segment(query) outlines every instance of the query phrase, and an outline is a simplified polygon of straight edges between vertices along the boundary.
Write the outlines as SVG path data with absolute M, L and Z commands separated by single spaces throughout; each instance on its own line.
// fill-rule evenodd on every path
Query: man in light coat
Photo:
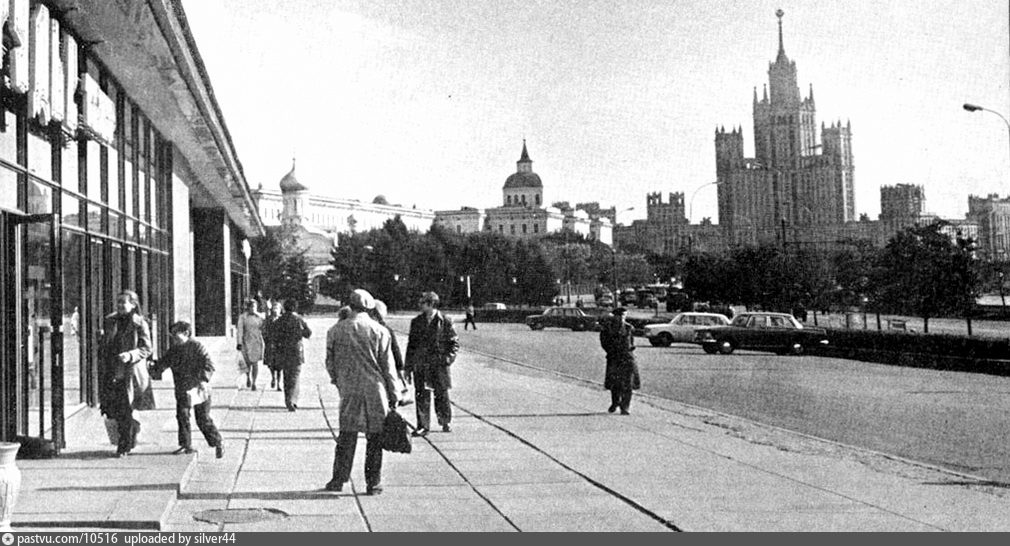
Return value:
M 414 436 L 426 436 L 430 428 L 430 406 L 432 393 L 434 393 L 435 415 L 444 432 L 451 432 L 451 406 L 448 392 L 452 385 L 449 368 L 454 361 L 459 347 L 458 336 L 453 327 L 451 319 L 438 311 L 439 297 L 435 292 L 426 292 L 421 295 L 419 303 L 422 312 L 411 321 L 405 361 L 405 372 L 412 377 L 415 388 L 417 426 Z
M 329 491 L 339 491 L 349 479 L 359 431 L 366 434 L 365 479 L 367 495 L 380 495 L 382 458 L 381 435 L 386 414 L 396 407 L 401 388 L 398 384 L 391 351 L 391 343 L 389 331 L 369 316 L 367 311 L 375 307 L 375 299 L 365 290 L 354 290 L 349 299 L 350 315 L 330 328 L 327 334 L 326 366 L 332 382 L 336 385 L 340 396 L 339 419 L 339 433 L 336 444 L 332 478 L 324 488 Z

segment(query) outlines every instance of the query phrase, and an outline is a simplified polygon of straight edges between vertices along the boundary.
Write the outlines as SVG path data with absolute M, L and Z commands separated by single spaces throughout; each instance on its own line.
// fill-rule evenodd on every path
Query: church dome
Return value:
M 506 181 L 504 187 L 505 189 L 524 188 L 542 188 L 543 186 L 540 177 L 536 173 L 530 172 L 518 172 L 509 176 Z
M 309 190 L 306 186 L 300 183 L 295 176 L 295 170 L 294 159 L 293 161 L 291 170 L 280 180 L 280 188 L 282 192 L 296 192 Z

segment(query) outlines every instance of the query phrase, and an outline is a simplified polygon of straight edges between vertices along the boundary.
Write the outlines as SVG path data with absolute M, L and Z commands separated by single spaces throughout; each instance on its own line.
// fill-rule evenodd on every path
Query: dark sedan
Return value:
M 598 318 L 599 317 L 588 315 L 580 309 L 567 307 L 556 307 L 545 310 L 543 314 L 526 316 L 525 323 L 533 330 L 541 330 L 547 327 L 552 327 L 567 328 L 574 331 L 595 330 L 599 329 Z
M 808 347 L 827 345 L 828 341 L 825 329 L 804 327 L 793 316 L 783 313 L 749 312 L 740 314 L 733 319 L 730 325 L 700 329 L 696 331 L 695 341 L 701 344 L 705 352 L 711 354 L 719 353 L 729 354 L 738 349 L 751 349 L 772 351 L 781 354 L 803 354 Z

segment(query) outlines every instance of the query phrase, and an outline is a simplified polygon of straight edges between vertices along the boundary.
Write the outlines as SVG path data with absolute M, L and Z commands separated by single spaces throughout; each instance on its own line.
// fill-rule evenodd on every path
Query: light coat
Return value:
M 250 364 L 258 362 L 264 359 L 264 345 L 263 328 L 264 320 L 263 316 L 257 313 L 253 313 L 245 312 L 240 315 L 237 325 L 237 336 L 238 342 L 241 346 L 241 351 L 246 362 Z
M 327 333 L 326 367 L 332 381 L 336 386 L 340 395 L 339 418 L 339 432 L 363 432 L 367 434 L 382 433 L 384 420 L 391 403 L 395 404 L 402 388 L 398 383 L 391 348 L 391 341 L 389 331 L 362 311 L 339 321 L 331 327 Z

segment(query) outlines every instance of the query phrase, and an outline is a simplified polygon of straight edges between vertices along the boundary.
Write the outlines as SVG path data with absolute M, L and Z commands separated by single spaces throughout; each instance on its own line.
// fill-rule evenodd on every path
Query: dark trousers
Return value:
M 624 411 L 628 411 L 632 396 L 632 389 L 611 389 L 612 402 L 612 406 L 618 407 Z
M 118 435 L 117 452 L 122 453 L 128 452 L 136 447 L 136 438 L 140 429 L 140 423 L 133 416 L 133 410 L 129 400 L 126 382 L 121 381 L 114 383 L 115 397 L 116 403 L 106 410 L 108 417 L 116 421 Z
M 464 330 L 467 330 L 469 325 L 472 325 L 474 330 L 478 329 L 477 328 L 474 317 L 473 315 L 468 315 L 465 317 L 464 326 Z
M 423 387 L 419 382 L 415 382 L 415 398 L 417 422 L 417 428 L 430 429 L 430 423 L 431 391 Z M 452 416 L 449 394 L 447 389 L 434 389 L 435 408 L 435 412 L 437 420 L 440 425 L 445 425 L 450 423 Z
M 221 445 L 223 439 L 210 416 L 211 401 L 209 397 L 205 402 L 192 406 L 197 426 L 210 446 L 215 447 Z M 176 415 L 178 427 L 178 442 L 180 447 L 191 448 L 190 402 L 188 394 L 184 391 L 176 391 Z
M 334 481 L 342 484 L 350 480 L 352 465 L 359 433 L 340 431 L 336 443 L 332 477 Z M 381 482 L 382 456 L 381 433 L 366 435 L 366 450 L 364 472 L 366 487 L 377 487 Z
M 299 395 L 299 386 L 300 366 L 292 366 L 283 369 L 283 378 L 285 405 L 288 409 L 296 408 L 298 403 Z

